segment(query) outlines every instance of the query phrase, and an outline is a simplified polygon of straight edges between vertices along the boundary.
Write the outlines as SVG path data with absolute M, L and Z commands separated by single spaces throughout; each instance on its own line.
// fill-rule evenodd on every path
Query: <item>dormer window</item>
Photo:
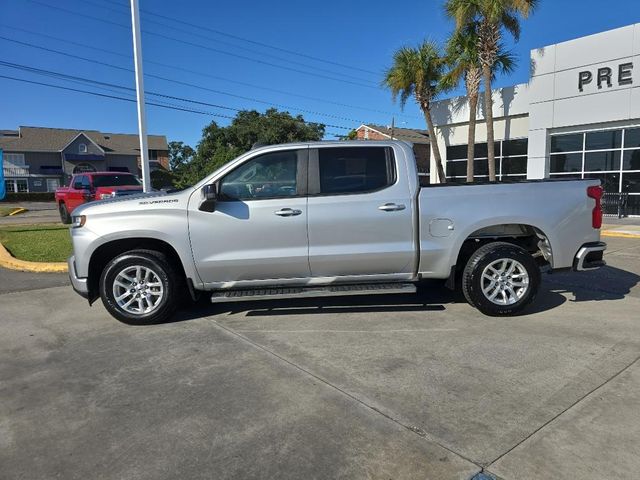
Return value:
M 79 146 L 79 153 L 82 154 L 87 153 L 87 145 L 84 143 L 80 143 Z

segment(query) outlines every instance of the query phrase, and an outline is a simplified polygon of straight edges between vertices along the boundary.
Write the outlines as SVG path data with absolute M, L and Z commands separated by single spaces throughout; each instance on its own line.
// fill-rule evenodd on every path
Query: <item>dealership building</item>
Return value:
M 628 210 L 629 214 L 640 214 L 640 23 L 537 49 L 531 51 L 531 77 L 528 83 L 499 89 L 493 91 L 496 167 L 496 173 L 500 180 L 556 178 L 599 178 L 608 193 L 627 193 Z M 466 173 L 467 142 L 469 109 L 467 97 L 456 97 L 433 103 L 435 129 L 447 176 L 451 180 L 464 180 Z M 476 131 L 475 172 L 478 177 L 487 176 L 486 126 L 481 97 Z M 431 172 L 435 171 L 435 162 L 431 152 Z

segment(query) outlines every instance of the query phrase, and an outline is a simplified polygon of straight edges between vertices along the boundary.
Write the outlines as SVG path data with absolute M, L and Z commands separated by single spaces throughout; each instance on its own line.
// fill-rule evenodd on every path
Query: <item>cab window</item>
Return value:
M 320 148 L 318 153 L 319 185 L 320 194 L 328 194 L 332 195 L 343 194 L 364 193 L 379 190 L 394 183 L 395 179 L 392 149 L 386 147 L 342 147 L 338 148 Z
M 268 153 L 257 157 L 245 163 L 228 174 L 220 181 L 219 190 L 221 200 L 250 200 L 271 198 L 292 197 L 300 194 L 298 163 L 302 150 L 290 150 Z

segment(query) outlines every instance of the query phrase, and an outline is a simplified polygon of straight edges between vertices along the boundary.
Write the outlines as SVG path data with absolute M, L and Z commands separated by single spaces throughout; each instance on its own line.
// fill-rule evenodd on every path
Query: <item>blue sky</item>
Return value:
M 272 105 L 295 114 L 300 113 L 307 119 L 332 125 L 327 132 L 342 134 L 364 122 L 389 124 L 394 114 L 397 126 L 425 128 L 419 109 L 410 102 L 403 112 L 378 83 L 395 49 L 406 44 L 415 44 L 425 37 L 444 42 L 452 26 L 442 12 L 442 0 L 405 1 L 400 4 L 375 0 L 346 2 L 333 0 L 321 2 L 289 1 L 270 2 L 237 0 L 232 2 L 140 0 L 146 91 L 219 105 L 215 107 L 147 95 L 147 102 L 167 102 L 187 108 L 223 115 L 218 117 L 165 109 L 155 106 L 147 106 L 148 133 L 167 135 L 169 140 L 181 140 L 195 146 L 205 125 L 214 120 L 224 126 L 237 109 L 256 109 L 262 111 Z M 0 0 L 0 36 L 14 41 L 0 40 L 0 60 L 128 87 L 134 87 L 130 14 L 127 0 Z M 136 104 L 108 98 L 102 98 L 0 78 L 0 130 L 24 125 L 90 129 L 114 132 L 137 132 Z M 637 0 L 598 1 L 594 0 L 541 0 L 539 10 L 525 23 L 519 44 L 507 43 L 520 61 L 517 70 L 510 76 L 497 78 L 497 87 L 528 81 L 530 49 L 634 23 L 640 22 Z M 132 92 L 112 87 L 104 88 L 44 76 L 0 65 L 0 75 L 132 98 Z M 14 42 L 18 41 L 121 67 L 113 68 Z M 194 28 L 177 21 L 194 24 L 230 35 Z M 285 51 L 259 45 L 267 44 Z

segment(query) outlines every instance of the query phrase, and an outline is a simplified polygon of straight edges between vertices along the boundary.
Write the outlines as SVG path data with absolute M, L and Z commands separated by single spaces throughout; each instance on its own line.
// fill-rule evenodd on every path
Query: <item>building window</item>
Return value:
M 92 165 L 87 163 L 81 163 L 74 167 L 73 172 L 75 174 L 89 172 L 96 172 L 96 168 Z
M 640 205 L 640 127 L 632 127 L 564 134 L 552 135 L 551 140 L 550 165 L 550 177 L 555 178 L 571 178 L 600 179 L 606 193 L 628 193 L 631 211 L 635 211 Z
M 550 176 L 556 178 L 570 175 L 588 179 L 593 178 L 600 179 L 606 192 L 614 193 L 627 192 L 631 195 L 640 195 L 640 185 L 638 181 L 640 174 L 640 127 L 632 127 L 566 134 L 552 135 L 551 140 L 550 165 Z
M 516 181 L 526 179 L 528 138 L 496 141 L 494 147 L 496 167 L 496 178 L 500 181 Z M 462 181 L 466 180 L 467 156 L 468 145 L 460 145 L 448 146 L 446 150 L 447 165 L 446 170 L 447 179 L 455 181 Z M 488 153 L 487 142 L 474 144 L 474 179 L 488 179 Z
M 79 149 L 78 149 L 80 154 L 84 154 L 87 153 L 87 145 L 83 143 L 80 143 L 79 145 Z
M 6 166 L 25 166 L 25 158 L 24 154 L 20 153 L 3 153 L 3 159 Z
M 28 184 L 27 179 L 5 179 L 5 189 L 7 193 L 24 193 L 28 192 Z
M 46 181 L 47 188 L 47 192 L 55 192 L 57 188 L 61 187 L 60 186 L 60 180 L 56 178 L 47 178 Z

